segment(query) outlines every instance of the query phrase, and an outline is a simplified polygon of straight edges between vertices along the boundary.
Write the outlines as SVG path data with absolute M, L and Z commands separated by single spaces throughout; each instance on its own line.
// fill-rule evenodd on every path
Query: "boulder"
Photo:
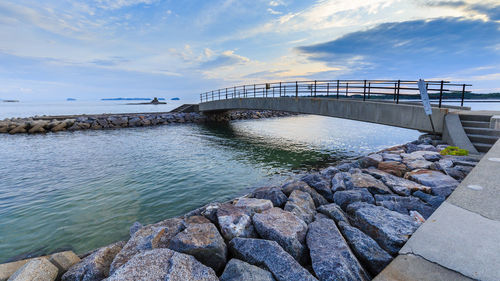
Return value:
M 421 191 L 417 191 L 413 193 L 413 197 L 414 196 L 418 198 L 432 206 L 435 210 L 436 209 L 444 202 L 446 198 L 443 196 L 435 196 L 425 193 Z
M 199 262 L 192 256 L 176 252 L 169 249 L 154 249 L 137 254 L 128 261 L 128 262 L 113 273 L 106 281 L 126 281 L 149 280 L 186 280 L 209 281 L 219 281 L 213 269 L 204 265 Z
M 189 216 L 185 218 L 183 223 L 185 228 L 192 224 L 199 224 L 212 223 L 210 220 L 203 216 L 193 215 L 195 216 Z
M 404 163 L 408 168 L 409 170 L 422 169 L 429 169 L 433 164 L 434 163 L 426 160 L 413 160 L 411 161 L 404 161 Z
M 229 244 L 230 251 L 235 257 L 249 263 L 269 270 L 278 281 L 318 281 L 289 254 L 281 248 L 279 244 L 274 241 L 260 239 L 240 238 L 234 238 Z
M 98 281 L 103 279 L 109 276 L 109 269 L 112 262 L 115 257 L 125 244 L 124 240 L 101 248 L 86 257 L 80 262 L 70 268 L 62 277 L 62 281 Z
M 409 179 L 424 185 L 431 187 L 432 194 L 446 197 L 453 192 L 454 189 L 458 186 L 459 182 L 453 178 L 438 171 L 422 169 L 412 171 L 405 174 L 405 178 Z
M 139 222 L 135 221 L 137 222 L 134 222 L 132 226 L 130 227 L 129 232 L 130 237 L 132 237 L 134 233 L 135 233 L 144 226 Z
M 74 265 L 80 262 L 80 259 L 74 252 L 70 251 L 66 251 L 62 252 L 56 253 L 50 256 L 49 261 L 58 268 L 58 278 L 70 268 Z
M 275 281 L 275 280 L 270 272 L 250 264 L 237 259 L 231 259 L 227 264 L 222 275 L 220 276 L 219 280 L 222 281 Z
M 285 211 L 288 211 L 294 214 L 308 224 L 312 222 L 314 218 L 315 213 L 316 213 L 315 209 L 315 205 L 313 200 L 309 194 L 305 192 L 299 190 L 295 190 L 290 195 L 286 204 L 284 208 Z
M 434 212 L 435 208 L 425 203 L 416 197 L 410 196 L 404 197 L 396 195 L 375 195 L 376 205 L 385 207 L 390 210 L 395 211 L 409 216 L 410 211 L 417 211 L 426 219 Z
M 58 124 L 53 127 L 52 127 L 51 131 L 53 132 L 57 132 L 66 130 L 67 124 L 66 122 L 59 122 Z
M 389 194 L 393 192 L 381 181 L 376 179 L 372 176 L 368 174 L 360 173 L 351 174 L 350 180 L 346 182 L 347 189 L 367 189 L 370 193 L 375 194 Z
M 345 214 L 340 207 L 340 206 L 334 203 L 330 203 L 332 204 L 324 205 L 320 206 L 317 210 L 319 212 L 325 215 L 329 218 L 334 220 L 337 224 L 341 221 L 348 222 L 348 220 Z
M 370 154 L 370 155 L 363 157 L 362 158 L 358 160 L 358 162 L 361 168 L 376 167 L 378 166 L 378 163 L 383 161 L 383 159 L 382 155 L 378 154 Z
M 331 190 L 330 182 L 325 179 L 318 174 L 311 174 L 304 176 L 300 179 L 305 182 L 309 185 L 309 186 L 313 188 L 321 195 L 327 200 L 331 202 L 333 199 L 333 194 Z
M 175 251 L 191 255 L 203 264 L 212 268 L 216 272 L 221 271 L 225 266 L 227 255 L 227 249 L 224 240 L 213 223 L 203 223 L 201 224 L 190 224 L 186 229 L 179 233 L 170 241 L 169 248 Z
M 346 189 L 346 181 L 349 181 L 351 177 L 349 173 L 345 172 L 339 172 L 332 178 L 331 183 L 331 189 L 333 193 L 337 191 L 341 191 Z
M 172 238 L 184 229 L 183 220 L 176 218 L 168 219 L 155 224 L 145 226 L 136 231 L 119 253 L 115 257 L 110 267 L 110 272 L 111 274 L 124 264 L 135 255 L 140 252 L 157 248 L 166 248 Z
M 395 193 L 404 196 L 409 196 L 413 192 L 417 191 L 421 191 L 429 193 L 431 192 L 431 188 L 403 178 L 395 176 L 391 174 L 375 169 L 368 169 L 364 171 L 375 177 L 381 180 L 386 185 Z
M 201 214 L 202 215 L 208 219 L 213 223 L 218 223 L 217 214 L 218 209 L 219 209 L 222 204 L 220 203 L 211 203 L 203 207 L 203 211 L 202 209 Z
M 400 162 L 402 161 L 402 157 L 398 154 L 392 153 L 381 153 L 381 155 L 383 159 L 383 161 L 391 162 L 392 161 L 396 162 Z M 380 163 L 379 164 L 380 166 Z
M 357 202 L 350 204 L 347 208 L 347 214 L 351 224 L 370 236 L 372 238 L 385 250 L 392 255 L 396 255 L 400 249 L 418 227 L 419 226 L 410 216 L 395 212 L 383 207 L 363 202 Z
M 47 260 L 46 258 L 37 258 L 29 261 L 19 268 L 7 281 L 30 281 L 34 280 L 41 281 L 51 281 L 56 280 L 58 273 L 58 268 Z
M 273 203 L 274 207 L 283 207 L 287 200 L 287 196 L 282 192 L 280 188 L 276 187 L 260 187 L 262 188 L 258 188 L 252 192 L 252 197 L 260 199 L 265 199 L 269 200 Z
M 128 123 L 129 127 L 137 127 L 142 125 L 141 120 L 140 118 L 136 117 L 131 117 L 133 118 L 129 118 Z
M 324 204 L 328 204 L 328 201 L 322 196 L 314 189 L 312 188 L 306 183 L 302 181 L 293 181 L 285 184 L 282 188 L 283 193 L 287 196 L 291 196 L 289 195 L 295 190 L 299 190 L 308 193 L 312 198 L 316 207 L 317 207 Z
M 37 133 L 44 133 L 46 132 L 45 127 L 46 126 L 48 125 L 48 122 L 37 122 L 39 123 L 35 123 L 33 127 L 31 127 L 28 131 L 28 133 L 32 134 Z
M 21 124 L 17 126 L 10 130 L 9 129 L 9 134 L 26 133 L 27 131 L 27 125 L 23 123 L 24 124 Z
M 376 241 L 358 229 L 349 225 L 348 223 L 342 221 L 338 223 L 338 225 L 341 232 L 347 241 L 350 247 L 355 255 L 361 263 L 369 272 L 371 276 L 375 276 L 383 270 L 393 259 L 391 255 L 389 254 L 378 245 Z
M 256 233 L 252 224 L 252 220 L 249 214 L 246 213 L 245 210 L 228 203 L 220 205 L 217 211 L 217 218 L 218 222 L 222 235 L 226 240 L 230 240 L 236 237 L 256 237 Z
M 374 199 L 371 193 L 365 188 L 358 188 L 360 189 L 355 189 L 343 191 L 337 191 L 334 195 L 334 202 L 338 205 L 344 210 L 346 210 L 347 206 L 352 203 L 355 202 L 361 201 L 362 202 L 367 202 L 373 204 L 374 204 Z
M 339 172 L 339 169 L 335 167 L 329 167 L 327 168 L 322 170 L 320 173 L 321 176 L 327 179 L 331 179 L 335 174 Z
M 309 225 L 309 230 L 307 234 L 307 246 L 309 247 L 312 264 L 315 273 L 319 280 L 371 280 L 368 276 L 348 246 L 342 235 L 335 224 L 334 220 L 326 219 L 319 219 Z
M 416 152 L 408 153 L 402 153 L 401 156 L 402 157 L 404 162 L 410 162 L 416 160 L 439 161 L 438 160 L 442 158 L 442 157 L 438 152 L 430 151 L 414 151 Z
M 278 208 L 273 208 L 260 214 L 254 214 L 253 221 L 255 228 L 260 236 L 265 239 L 276 241 L 286 251 L 298 261 L 303 261 L 306 250 L 305 246 L 304 246 L 307 229 L 307 224 L 302 220 L 290 212 L 284 211 Z
M 235 205 L 235 206 L 243 209 L 251 216 L 256 213 L 260 213 L 273 207 L 273 203 L 269 200 L 265 199 L 249 198 L 240 198 Z

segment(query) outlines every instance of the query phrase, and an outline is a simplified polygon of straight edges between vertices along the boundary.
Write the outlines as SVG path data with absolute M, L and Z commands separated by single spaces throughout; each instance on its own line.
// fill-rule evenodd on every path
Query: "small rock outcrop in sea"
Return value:
M 292 113 L 273 111 L 250 111 L 234 111 L 227 114 L 222 118 L 218 118 L 214 119 L 212 116 L 194 112 L 188 113 L 140 113 L 97 115 L 85 115 L 75 116 L 71 118 L 62 116 L 56 116 L 50 117 L 42 116 L 38 116 L 26 118 L 13 118 L 0 120 L 0 133 L 18 134 L 21 133 L 38 134 L 42 133 L 66 131 L 91 130 L 113 129 L 131 127 L 140 127 L 172 124 L 179 123 L 200 123 L 210 121 L 224 121 L 248 119 L 255 119 L 296 115 Z
M 440 205 L 477 163 L 477 158 L 466 156 L 441 156 L 436 152 L 445 147 L 431 145 L 432 140 L 425 139 L 394 147 L 355 160 L 297 177 L 279 186 L 267 186 L 256 189 L 248 195 L 223 203 L 212 202 L 181 217 L 171 218 L 151 225 L 131 224 L 129 241 L 116 243 L 100 248 L 79 260 L 75 255 L 65 252 L 16 264 L 0 265 L 0 280 L 28 280 L 35 278 L 52 281 L 62 275 L 61 281 L 138 280 L 299 280 L 369 280 L 385 268 L 413 233 Z M 1 275 L 10 267 L 10 274 Z M 107 120 L 108 124 L 121 122 Z M 106 124 L 98 121 L 94 126 Z M 70 121 L 63 126 L 73 126 Z

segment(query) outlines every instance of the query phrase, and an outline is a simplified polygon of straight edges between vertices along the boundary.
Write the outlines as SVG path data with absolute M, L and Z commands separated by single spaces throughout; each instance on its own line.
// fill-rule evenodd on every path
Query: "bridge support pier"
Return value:
M 231 118 L 230 111 L 222 110 L 220 110 L 216 111 L 202 112 L 207 117 L 208 121 L 213 122 L 227 122 L 231 120 Z

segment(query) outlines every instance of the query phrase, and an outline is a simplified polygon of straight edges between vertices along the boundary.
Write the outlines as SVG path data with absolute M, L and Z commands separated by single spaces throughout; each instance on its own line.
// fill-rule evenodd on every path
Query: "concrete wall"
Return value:
M 302 97 L 297 98 L 287 97 L 279 98 L 258 98 L 230 99 L 200 103 L 200 111 L 221 111 L 237 109 L 272 110 L 286 111 L 298 113 L 311 114 L 342 118 L 387 125 L 418 130 L 426 132 L 432 132 L 432 128 L 428 117 L 425 113 L 422 106 L 405 104 L 386 103 L 356 100 L 316 98 Z M 436 132 L 441 134 L 444 129 L 444 117 L 448 113 L 448 109 L 442 108 L 433 108 L 433 113 L 432 117 Z

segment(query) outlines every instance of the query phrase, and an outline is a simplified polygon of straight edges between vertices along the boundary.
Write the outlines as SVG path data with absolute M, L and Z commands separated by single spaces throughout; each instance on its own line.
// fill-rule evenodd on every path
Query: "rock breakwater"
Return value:
M 292 113 L 273 111 L 233 111 L 223 114 L 218 114 L 206 115 L 194 112 L 188 113 L 142 113 L 94 115 L 39 117 L 39 116 L 27 118 L 15 118 L 5 119 L 0 121 L 0 133 L 18 134 L 22 133 L 35 134 L 65 131 L 94 130 L 113 129 L 131 127 L 141 127 L 182 123 L 201 123 L 209 121 L 224 121 L 250 119 L 255 119 L 296 115 Z
M 479 159 L 467 156 L 441 156 L 438 151 L 447 147 L 428 137 L 411 143 L 394 147 L 315 172 L 300 176 L 279 186 L 266 186 L 258 188 L 248 195 L 227 202 L 211 203 L 179 217 L 144 226 L 139 223 L 132 224 L 128 241 L 119 242 L 100 248 L 72 266 L 62 276 L 62 281 L 87 280 L 316 280 L 370 280 L 385 268 L 419 226 L 431 215 L 462 180 Z M 13 277 L 36 273 L 36 265 L 19 269 L 33 272 L 17 273 Z

